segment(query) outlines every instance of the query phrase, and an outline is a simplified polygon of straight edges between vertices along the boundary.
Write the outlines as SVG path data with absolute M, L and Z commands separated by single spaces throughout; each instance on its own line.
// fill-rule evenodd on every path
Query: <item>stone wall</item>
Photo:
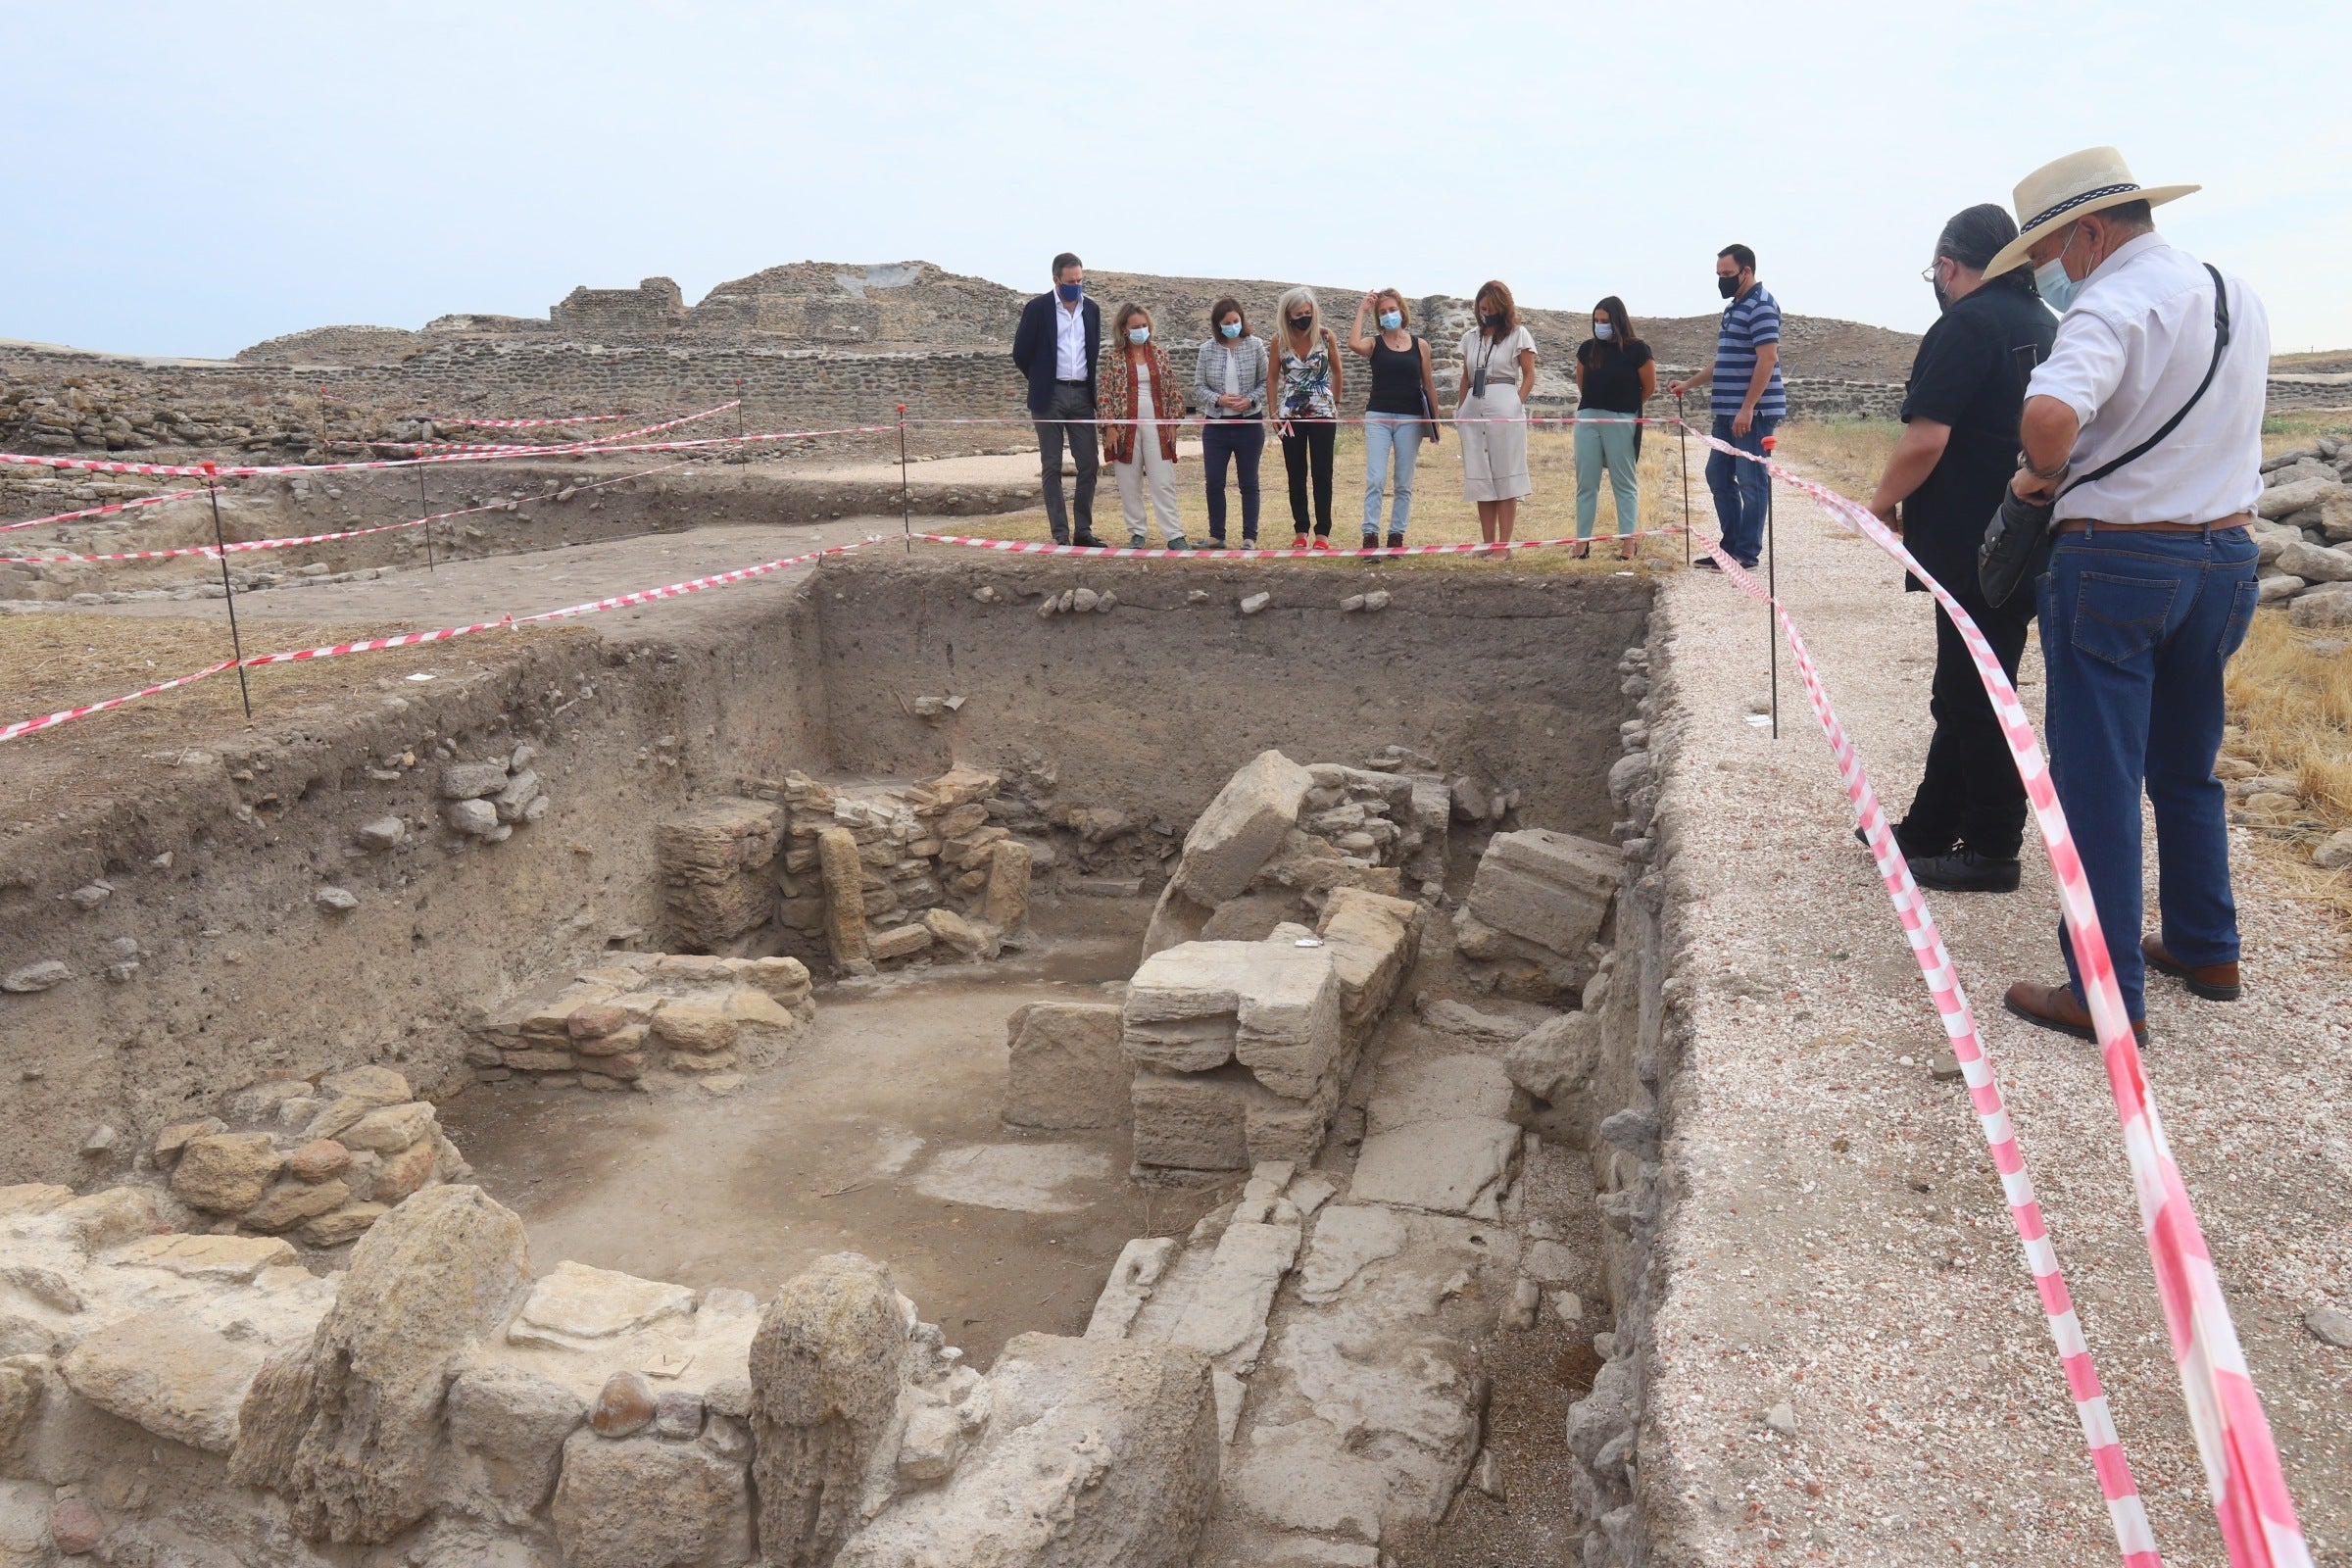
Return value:
M 578 287 L 549 311 L 550 324 L 560 332 L 601 342 L 612 336 L 627 337 L 666 331 L 685 322 L 687 313 L 678 284 L 666 277 L 650 277 L 631 290 Z
M 1216 1420 L 1207 1360 L 1185 1347 L 1018 1336 L 984 1378 L 894 1288 L 887 1268 L 851 1252 L 822 1258 L 764 1303 L 736 1289 L 696 1290 L 566 1262 L 535 1278 L 519 1220 L 471 1186 L 435 1187 L 395 1206 L 356 1248 L 348 1272 L 314 1277 L 282 1239 L 177 1232 L 172 1204 L 142 1189 L 0 1188 L 0 1261 L 15 1289 L 0 1304 L 0 1546 L 27 1565 L 94 1552 L 106 1562 L 235 1561 L 249 1568 L 321 1568 L 381 1544 L 380 1560 L 423 1563 L 554 1561 L 583 1568 L 651 1564 L 989 1562 L 1010 1568 L 1089 1561 L 1181 1568 L 1197 1549 L 1217 1494 Z

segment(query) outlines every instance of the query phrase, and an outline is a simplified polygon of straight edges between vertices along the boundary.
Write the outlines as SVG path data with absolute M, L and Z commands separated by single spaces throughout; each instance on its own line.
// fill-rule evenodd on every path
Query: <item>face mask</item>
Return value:
M 1291 317 L 1288 323 L 1295 332 L 1304 333 L 1309 329 L 1313 321 L 1312 317 Z
M 1083 284 L 1079 282 L 1057 284 L 1056 293 L 1063 302 L 1072 303 L 1079 301 L 1083 293 Z
M 1491 332 L 1500 332 L 1504 325 L 1506 318 L 1502 313 L 1491 313 L 1481 316 L 1482 324 Z
M 2057 256 L 2035 268 L 2034 276 L 2037 291 L 2048 305 L 2062 314 L 2069 310 L 2082 289 L 2082 283 L 2070 277 L 2065 270 L 2064 259 L 2080 229 L 2070 233 L 2065 245 Z
M 1952 302 L 1941 281 L 1939 272 L 1931 272 L 1931 286 L 1940 313 L 1948 311 Z
M 1717 281 L 1720 296 L 1728 300 L 1735 298 L 1740 289 L 1737 275 L 1727 277 L 1719 275 Z
M 1228 339 L 1234 339 L 1240 337 L 1242 330 L 1242 323 L 1236 321 L 1220 323 L 1219 330 L 1222 336 Z
M 1595 338 L 1606 341 L 1613 338 L 1614 332 L 1613 324 L 1607 321 L 1595 321 L 1592 328 Z
M 1395 311 L 1389 311 L 1379 314 L 1378 321 L 1383 330 L 1396 330 L 1402 326 L 1403 318 L 1401 313 Z
M 1131 344 L 1140 345 L 1144 344 L 1150 339 L 1151 331 L 1150 327 L 1135 327 L 1128 330 L 1128 338 Z

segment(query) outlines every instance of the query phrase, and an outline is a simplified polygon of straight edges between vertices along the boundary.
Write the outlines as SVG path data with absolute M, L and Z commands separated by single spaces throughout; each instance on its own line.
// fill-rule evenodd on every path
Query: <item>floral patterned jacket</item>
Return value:
M 1111 463 L 1135 462 L 1136 397 L 1131 372 L 1133 350 L 1121 344 L 1101 371 L 1098 407 L 1103 457 Z M 1177 420 L 1183 416 L 1184 393 L 1172 372 L 1165 351 L 1156 343 L 1146 345 L 1145 353 L 1161 457 L 1170 464 L 1176 461 Z

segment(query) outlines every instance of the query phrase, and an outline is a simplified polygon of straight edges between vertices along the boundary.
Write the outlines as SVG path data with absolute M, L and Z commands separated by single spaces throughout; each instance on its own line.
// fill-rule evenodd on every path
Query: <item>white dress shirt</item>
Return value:
M 1077 381 L 1087 379 L 1087 367 L 1085 357 L 1084 301 L 1066 305 L 1056 299 L 1054 306 L 1056 337 L 1056 378 L 1065 381 Z
M 2082 425 L 2069 461 L 2072 474 L 2086 473 L 2149 437 L 2188 402 L 2213 360 L 2213 284 L 2202 264 L 2151 232 L 2125 243 L 2094 270 L 2059 324 L 2050 357 L 2034 372 L 2027 394 L 2055 397 L 2073 409 Z M 2117 525 L 2210 521 L 2252 511 L 2263 489 L 2259 470 L 2270 349 L 2267 316 L 2260 301 L 2242 281 L 2227 273 L 2231 338 L 2201 401 L 2163 442 L 2104 479 L 2069 490 L 2056 504 L 2055 518 L 2085 517 Z

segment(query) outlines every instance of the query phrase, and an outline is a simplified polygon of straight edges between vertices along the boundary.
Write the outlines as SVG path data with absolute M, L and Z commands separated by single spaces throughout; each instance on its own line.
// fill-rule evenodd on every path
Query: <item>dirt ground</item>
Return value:
M 819 1255 L 851 1249 L 886 1260 L 900 1289 L 983 1369 L 1009 1336 L 1026 1331 L 1081 1334 L 1118 1250 L 1135 1235 L 1181 1233 L 1227 1193 L 1156 1191 L 1128 1183 L 1128 1130 L 1023 1131 L 1003 1126 L 1007 1014 L 1026 1003 L 1116 1000 L 1102 988 L 1132 972 L 1149 902 L 1072 897 L 1037 909 L 1037 947 L 985 967 L 946 965 L 819 990 L 817 1025 L 805 1045 L 726 1098 L 610 1095 L 478 1085 L 442 1106 L 442 1119 L 490 1193 L 524 1217 L 537 1268 L 564 1258 L 652 1278 L 749 1290 L 763 1298 Z

